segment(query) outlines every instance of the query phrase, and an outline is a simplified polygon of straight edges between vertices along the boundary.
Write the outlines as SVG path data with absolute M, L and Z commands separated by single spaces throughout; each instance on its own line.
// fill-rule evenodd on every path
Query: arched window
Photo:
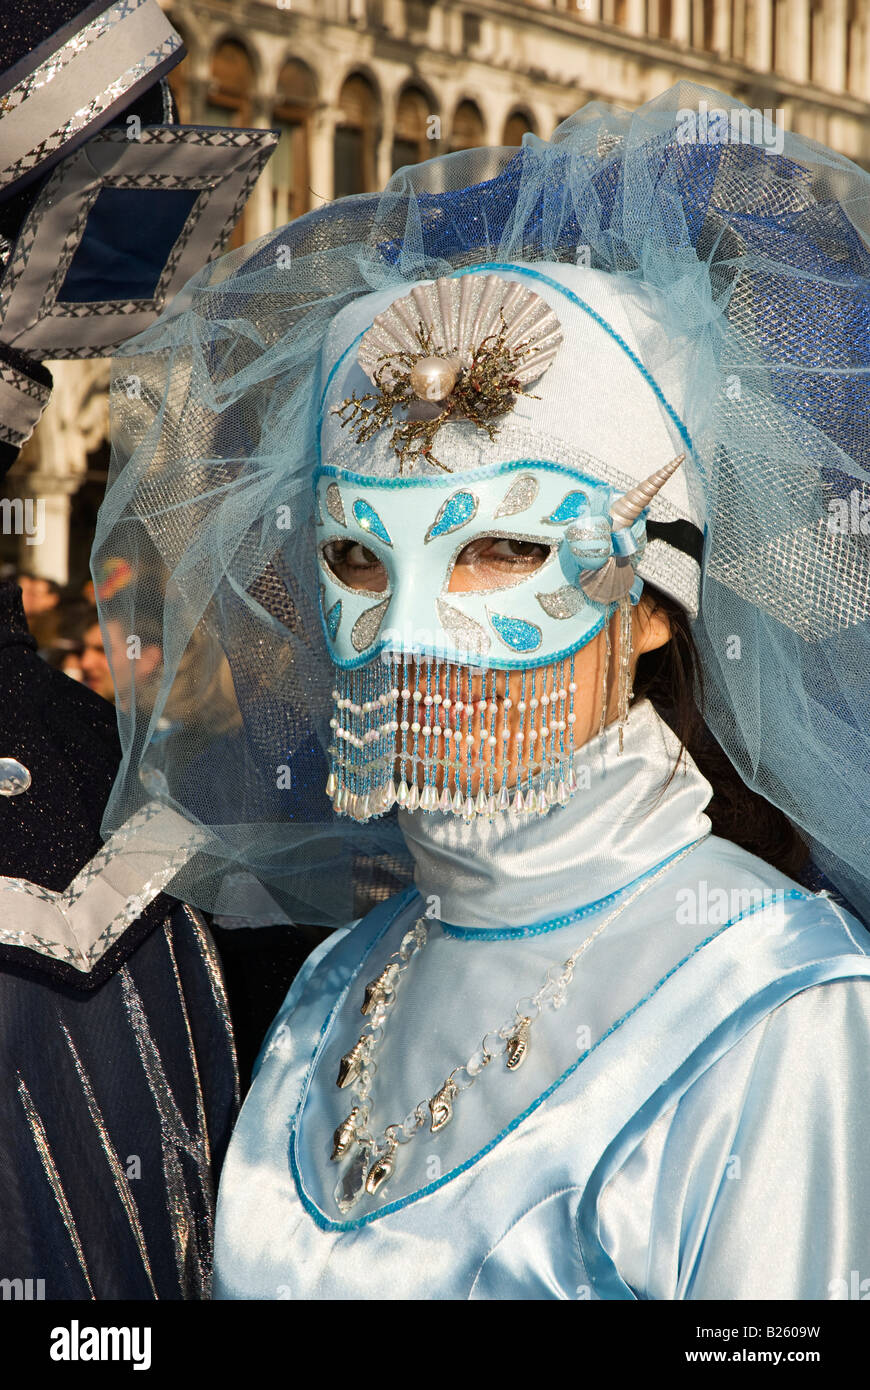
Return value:
M 535 128 L 532 117 L 526 111 L 515 111 L 508 118 L 505 124 L 502 143 L 506 146 L 520 146 L 525 133 L 534 132 Z
M 483 146 L 486 142 L 484 121 L 478 106 L 472 100 L 464 100 L 459 104 L 454 115 L 450 141 L 451 152 Z
M 281 138 L 268 167 L 271 171 L 274 226 L 278 227 L 309 210 L 310 193 L 309 142 L 309 124 L 316 102 L 316 88 L 313 75 L 303 62 L 291 59 L 282 68 L 277 81 L 277 100 L 273 114 L 273 125 L 281 131 Z
M 345 81 L 338 100 L 339 120 L 335 130 L 334 157 L 334 196 L 341 197 L 374 190 L 376 186 L 376 153 L 379 119 L 379 101 L 371 82 L 361 74 L 354 74 Z
M 235 39 L 225 39 L 217 47 L 212 57 L 210 82 L 203 113 L 203 124 L 244 127 L 252 125 L 252 97 L 255 79 L 253 63 L 245 47 Z M 246 215 L 243 211 L 229 239 L 226 249 L 231 250 L 243 246 L 249 237 L 246 231 Z
M 204 115 L 204 124 L 217 125 L 248 126 L 251 122 L 251 105 L 254 82 L 254 68 L 247 51 L 241 43 L 232 39 L 226 39 L 219 44 L 212 58 L 211 75 Z
M 429 139 L 430 117 L 434 114 L 431 101 L 420 88 L 406 87 L 398 99 L 392 154 L 392 170 L 427 159 L 438 152 L 438 138 Z

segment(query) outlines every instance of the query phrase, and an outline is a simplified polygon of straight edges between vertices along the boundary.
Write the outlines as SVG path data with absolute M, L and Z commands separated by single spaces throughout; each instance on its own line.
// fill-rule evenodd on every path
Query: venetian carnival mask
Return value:
M 482 268 L 418 285 L 400 299 L 371 294 L 337 317 L 332 334 L 321 415 L 321 461 L 315 475 L 317 552 L 324 632 L 337 673 L 329 792 L 336 810 L 363 821 L 392 807 L 491 816 L 510 810 L 541 813 L 567 800 L 574 789 L 574 655 L 620 611 L 620 662 L 630 661 L 631 606 L 640 598 L 649 507 L 681 463 L 655 391 L 621 332 L 603 330 L 597 312 L 571 289 L 581 279 L 585 290 L 607 276 L 562 265 L 503 267 L 514 279 Z M 581 343 L 588 361 L 590 327 L 601 373 L 614 346 L 623 378 L 627 364 L 634 398 L 624 402 L 629 437 L 643 438 L 645 458 L 662 462 L 641 472 L 608 473 L 608 461 L 584 446 L 599 412 L 580 389 Z M 620 717 L 624 719 L 631 688 L 622 669 Z

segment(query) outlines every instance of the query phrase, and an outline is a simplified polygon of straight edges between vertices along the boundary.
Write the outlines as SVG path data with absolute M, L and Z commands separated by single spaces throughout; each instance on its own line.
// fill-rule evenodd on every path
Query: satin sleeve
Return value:
M 701 1076 L 674 1107 L 659 1118 L 617 1174 L 603 1187 L 598 1202 L 600 1240 L 629 1297 L 668 1300 L 697 1299 L 827 1300 L 870 1296 L 870 980 L 839 980 L 809 988 L 777 1007 Z

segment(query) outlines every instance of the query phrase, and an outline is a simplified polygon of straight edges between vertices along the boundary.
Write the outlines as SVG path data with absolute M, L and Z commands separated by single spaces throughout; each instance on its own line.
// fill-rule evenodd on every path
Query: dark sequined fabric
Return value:
M 204 1298 L 209 1291 L 216 1184 L 239 1100 L 235 1057 L 224 986 L 212 941 L 200 916 L 161 894 L 88 976 L 38 953 L 9 946 L 0 951 L 0 1280 L 44 1280 L 45 1299 L 113 1298 Z M 104 700 L 43 663 L 27 630 L 17 586 L 2 584 L 0 588 L 0 756 L 14 757 L 31 770 L 32 786 L 20 796 L 0 799 L 0 873 L 61 891 L 101 846 L 100 819 L 119 758 L 114 712 Z
M 10 69 L 30 55 L 35 56 L 40 45 L 57 36 L 51 47 L 55 47 L 65 38 L 67 28 L 72 35 L 94 16 L 107 8 L 107 4 L 84 3 L 80 0 L 17 0 L 0 5 L 0 50 L 4 70 Z
M 178 904 L 162 925 L 142 940 L 123 966 L 97 989 L 86 993 L 23 966 L 3 965 L 0 977 L 0 1280 L 44 1280 L 44 1299 L 204 1299 L 209 1295 L 216 1188 L 238 1103 L 233 1048 L 221 978 L 213 946 L 199 917 Z
M 101 847 L 100 818 L 121 756 L 113 707 L 99 696 L 50 667 L 37 654 L 25 620 L 18 585 L 0 582 L 0 757 L 13 757 L 30 769 L 33 785 L 24 795 L 0 799 L 0 871 L 4 876 L 27 878 L 53 890 L 63 890 L 87 860 Z

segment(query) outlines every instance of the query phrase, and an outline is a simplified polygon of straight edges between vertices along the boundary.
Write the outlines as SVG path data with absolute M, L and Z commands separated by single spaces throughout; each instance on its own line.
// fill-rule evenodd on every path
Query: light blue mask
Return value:
M 327 466 L 317 473 L 318 539 L 323 623 L 334 664 L 345 670 L 361 667 L 382 653 L 414 654 L 497 670 L 524 669 L 555 663 L 581 648 L 602 628 L 607 605 L 591 600 L 579 583 L 583 576 L 601 569 L 612 556 L 641 555 L 646 538 L 643 516 L 622 531 L 613 531 L 609 511 L 618 494 L 612 488 L 558 464 L 521 459 L 459 475 L 385 479 L 365 477 Z M 502 561 L 497 571 L 480 564 L 464 576 L 475 588 L 450 589 L 455 566 L 468 547 L 488 537 L 538 546 L 545 552 L 538 563 Z M 329 556 L 360 546 L 379 560 L 378 587 L 360 589 L 335 572 Z M 633 603 L 640 597 L 642 581 L 634 576 L 630 592 Z

